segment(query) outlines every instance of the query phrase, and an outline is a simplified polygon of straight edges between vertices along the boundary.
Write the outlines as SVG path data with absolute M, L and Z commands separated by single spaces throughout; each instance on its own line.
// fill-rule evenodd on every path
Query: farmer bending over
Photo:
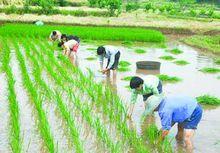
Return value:
M 195 129 L 197 129 L 197 126 L 201 119 L 203 110 L 202 109 L 195 98 L 193 98 L 185 96 L 168 96 L 162 100 L 161 101 L 155 100 L 158 97 L 153 96 L 148 98 L 152 100 L 150 100 L 145 111 L 145 115 L 147 116 L 151 114 L 155 111 L 158 111 L 161 120 L 162 128 L 162 139 L 164 139 L 168 134 L 172 126 L 176 123 L 178 124 L 178 132 L 176 136 L 176 139 L 180 141 L 184 140 L 186 147 L 188 151 L 192 151 L 193 147 L 192 140 L 194 133 Z
M 61 35 L 62 35 L 60 31 L 56 30 L 52 31 L 49 37 L 50 40 L 54 41 L 59 40 L 57 41 L 61 42 Z
M 72 39 L 73 40 L 70 40 L 64 43 L 63 46 L 63 53 L 64 55 L 68 55 L 69 58 L 72 52 L 73 53 L 73 57 L 76 57 L 77 49 L 78 51 L 79 43 L 77 41 Z
M 70 40 L 74 40 L 78 42 L 79 45 L 80 41 L 79 37 L 71 35 L 62 34 L 61 37 L 61 42 L 58 43 L 58 47 L 60 47 L 66 42 Z
M 120 55 L 120 53 L 119 49 L 116 48 L 112 46 L 101 46 L 97 48 L 97 53 L 99 57 L 100 67 L 102 73 L 104 74 L 108 73 L 109 75 L 110 70 L 113 70 L 113 76 L 116 76 L 116 72 L 118 67 Z M 103 70 L 103 64 L 104 58 L 107 58 L 108 60 L 107 65 Z
M 158 77 L 157 77 L 153 75 L 147 75 L 145 79 L 144 80 L 141 78 L 136 76 L 134 77 L 130 80 L 130 88 L 132 89 L 131 100 L 130 99 L 131 103 L 129 110 L 130 108 L 128 115 L 129 119 L 131 117 L 135 104 L 137 100 L 138 94 L 143 95 L 143 100 L 145 104 L 145 109 L 146 107 L 146 102 L 149 97 L 153 95 L 156 95 L 160 97 L 162 96 L 162 84 Z

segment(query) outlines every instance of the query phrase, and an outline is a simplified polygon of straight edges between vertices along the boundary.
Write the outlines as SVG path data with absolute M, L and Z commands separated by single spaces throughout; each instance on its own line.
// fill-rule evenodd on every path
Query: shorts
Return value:
M 162 92 L 162 82 L 160 80 L 159 83 L 157 87 L 157 88 L 159 92 L 160 95 Z M 143 101 L 146 101 L 149 97 L 153 95 L 153 93 L 148 93 L 150 94 L 143 95 Z
M 201 120 L 203 111 L 201 106 L 198 104 L 197 106 L 190 117 L 182 122 L 183 123 L 179 123 L 179 125 L 183 127 L 185 129 L 197 129 L 198 124 L 200 121 Z
M 119 60 L 120 56 L 120 52 L 119 50 L 117 54 L 116 52 L 115 59 L 115 60 L 113 64 L 110 69 L 110 70 L 114 70 L 118 68 Z M 110 60 L 109 58 L 107 64 L 106 68 L 109 66 Z
M 70 50 L 77 53 L 79 47 L 79 43 L 78 43 L 74 46 L 72 46 L 74 47 Z

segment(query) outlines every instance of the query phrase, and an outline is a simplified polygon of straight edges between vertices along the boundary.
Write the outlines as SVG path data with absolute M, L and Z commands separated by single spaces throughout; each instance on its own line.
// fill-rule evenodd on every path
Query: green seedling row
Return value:
M 38 124 L 40 132 L 41 135 L 44 143 L 48 151 L 48 152 L 52 153 L 56 152 L 54 141 L 49 124 L 47 119 L 46 114 L 42 107 L 43 98 L 39 95 L 38 94 L 28 73 L 27 70 L 25 61 L 20 51 L 19 47 L 17 43 L 14 38 L 14 40 L 12 42 L 14 45 L 15 50 L 17 59 L 18 59 L 22 74 L 23 83 L 28 93 L 31 100 L 32 101 L 33 101 L 36 111 L 37 109 L 38 119 Z
M 166 55 L 168 56 L 162 56 L 158 58 L 165 60 L 170 61 L 171 61 L 175 59 L 173 56 Z
M 198 97 L 197 96 L 197 101 L 202 104 L 211 105 L 220 105 L 220 99 L 216 97 L 209 95 L 203 95 Z
M 146 150 L 146 146 L 142 146 L 142 140 L 138 138 L 138 136 L 128 129 L 127 124 L 125 123 L 120 120 L 125 118 L 125 115 L 118 115 L 125 111 L 124 107 L 121 105 L 121 101 L 120 100 L 116 95 L 112 93 L 110 89 L 109 89 L 103 93 L 107 94 L 103 96 L 105 97 L 100 97 L 100 96 L 102 92 L 102 85 L 99 85 L 99 87 L 95 87 L 97 86 L 91 78 L 88 79 L 82 72 L 77 69 L 78 75 L 82 82 L 77 81 L 75 81 L 80 83 L 75 83 L 76 86 L 77 84 L 77 88 L 85 92 L 87 92 L 88 95 L 90 95 L 92 100 L 97 103 L 97 106 L 101 104 L 103 104 L 103 109 L 108 112 L 107 113 L 111 121 L 113 119 L 113 115 L 117 115 L 115 118 L 117 129 L 121 131 L 125 138 L 129 137 L 129 140 L 132 140 L 133 143 L 132 144 L 136 150 L 141 150 L 139 149 Z M 66 63 L 66 67 L 70 67 L 71 64 L 70 61 L 65 58 L 62 58 L 62 63 Z M 117 108 L 105 108 L 109 102 L 112 102 L 115 106 Z M 71 68 L 73 69 L 72 72 L 76 71 L 76 68 L 72 66 Z M 89 85 L 87 84 L 92 85 L 86 88 L 84 87 L 87 85 Z M 103 102 L 103 99 L 106 99 L 107 103 Z M 73 79 L 70 83 L 74 84 L 74 80 Z M 99 97 L 98 100 L 95 100 L 95 97 Z M 116 97 L 115 100 L 111 97 Z M 98 96 L 94 95 L 92 95 L 96 93 Z M 89 82 L 91 83 L 86 83 L 86 81 Z
M 183 79 L 173 76 L 169 76 L 165 74 L 159 74 L 161 75 L 157 75 L 161 81 L 165 82 L 166 84 L 166 82 L 169 83 L 174 83 L 179 82 Z
M 9 137 L 11 149 L 13 153 L 20 153 L 22 150 L 22 142 L 20 132 L 20 123 L 19 112 L 19 108 L 18 103 L 16 99 L 15 86 L 15 81 L 13 77 L 12 71 L 9 65 L 10 59 L 10 49 L 7 43 L 7 38 L 5 41 L 6 43 L 1 43 L 5 46 L 2 46 L 4 51 L 3 54 L 2 68 L 5 73 L 7 78 L 8 88 L 9 93 L 8 94 L 9 107 L 10 117 L 10 137 Z
M 42 56 L 39 55 L 37 50 L 30 40 L 29 41 L 29 46 L 25 46 L 25 51 L 27 54 L 28 58 L 30 58 L 34 66 L 35 73 L 39 75 L 34 75 L 35 80 L 37 84 L 41 87 L 42 91 L 45 92 L 45 96 L 48 95 L 46 96 L 50 95 L 49 98 L 53 97 L 53 100 L 57 102 L 57 106 L 59 110 L 61 115 L 66 122 L 69 128 L 70 134 L 72 139 L 74 143 L 76 152 L 80 153 L 84 152 L 83 151 L 82 143 L 79 137 L 79 133 L 76 127 L 74 120 L 70 114 L 70 113 L 67 108 L 67 106 L 66 106 L 58 93 L 54 93 L 46 84 L 42 79 L 40 76 L 41 76 L 41 71 L 40 67 L 43 67 L 41 66 L 40 66 L 34 56 L 30 56 L 30 48 L 28 48 L 30 45 L 31 49 L 35 52 L 34 53 L 38 54 L 38 59 L 40 59 L 40 61 L 44 61 L 43 60 Z M 44 64 L 46 63 L 41 63 Z
M 106 145 L 110 148 L 110 150 L 115 152 L 115 148 L 116 148 L 109 137 L 108 136 L 108 135 L 104 127 L 97 126 L 99 127 L 95 127 L 99 136 L 103 136 L 100 138 L 103 140 L 107 140 L 105 141 Z M 60 103 L 58 103 L 60 107 L 61 108 L 65 108 L 64 104 L 60 102 L 61 100 L 61 98 L 57 92 L 58 95 L 55 96 L 59 98 L 56 100 Z M 89 120 L 87 120 L 91 125 L 94 125 L 92 124 L 91 123 L 92 122 L 89 122 L 90 121 L 93 121 L 92 115 L 91 115 Z M 53 79 L 55 79 L 57 84 L 60 85 L 59 82 L 58 80 L 58 83 L 56 78 Z M 57 78 L 63 81 L 63 79 L 62 79 L 63 77 L 59 77 Z M 61 109 L 63 113 L 64 112 L 65 112 L 64 110 L 66 109 Z M 98 122 L 100 121 L 96 120 L 96 123 L 99 123 L 98 126 L 100 123 Z M 68 114 L 64 115 L 67 116 L 68 116 Z M 100 134 L 100 130 L 102 131 Z M 66 91 L 68 90 L 66 89 L 65 89 Z M 85 114 L 86 113 L 82 114 L 85 115 Z M 43 49 L 45 49 L 44 47 Z M 88 119 L 88 117 L 86 118 Z
M 183 66 L 188 64 L 190 63 L 184 60 L 178 60 L 173 62 L 175 63 L 175 64 Z

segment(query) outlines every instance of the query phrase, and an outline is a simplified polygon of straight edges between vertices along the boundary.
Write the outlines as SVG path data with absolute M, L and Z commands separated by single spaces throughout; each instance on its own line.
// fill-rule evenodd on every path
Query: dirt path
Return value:
M 50 15 L 52 16 L 44 15 L 37 15 L 31 14 L 19 15 L 15 14 L 7 15 L 3 13 L 0 14 L 0 21 L 15 22 L 30 22 L 38 20 L 41 20 L 47 23 L 63 24 L 78 25 L 83 25 L 106 26 L 121 26 L 140 27 L 158 29 L 167 34 L 172 33 L 188 34 L 201 33 L 213 30 L 220 30 L 220 20 L 207 19 L 197 20 L 192 20 L 172 18 L 168 18 L 164 16 L 158 15 L 147 14 L 141 10 L 135 12 L 129 13 L 123 13 L 118 17 L 95 17 L 91 16 L 83 17 L 78 17 L 67 15 L 68 16 L 60 15 Z

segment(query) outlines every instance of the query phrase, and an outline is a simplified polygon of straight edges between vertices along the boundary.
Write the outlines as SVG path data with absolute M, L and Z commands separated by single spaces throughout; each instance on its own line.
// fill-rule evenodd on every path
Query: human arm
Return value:
M 103 55 L 98 55 L 98 56 L 100 67 L 101 72 L 103 69 L 103 63 L 104 59 Z
M 169 133 L 170 128 L 171 130 L 172 124 L 172 113 L 170 111 L 166 110 L 166 112 L 159 113 L 159 115 L 161 119 L 161 123 L 162 127 L 161 132 L 162 130 L 162 136 L 161 134 L 162 141 Z

